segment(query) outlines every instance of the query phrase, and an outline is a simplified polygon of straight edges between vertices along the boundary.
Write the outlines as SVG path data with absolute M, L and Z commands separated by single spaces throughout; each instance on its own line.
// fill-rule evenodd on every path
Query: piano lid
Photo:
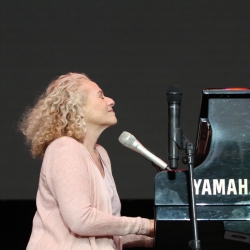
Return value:
M 207 118 L 208 114 L 208 100 L 211 98 L 250 98 L 250 88 L 207 88 L 202 91 L 201 105 L 200 108 L 200 118 Z

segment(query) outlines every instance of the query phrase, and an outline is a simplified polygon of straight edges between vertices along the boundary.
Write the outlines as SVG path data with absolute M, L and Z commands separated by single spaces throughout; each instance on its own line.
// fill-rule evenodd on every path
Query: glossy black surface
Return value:
M 202 163 L 194 169 L 194 178 L 197 184 L 200 182 L 200 187 L 196 189 L 196 193 L 197 215 L 198 221 L 250 221 L 250 112 L 250 90 L 221 90 L 215 89 L 203 91 L 200 120 L 208 122 L 208 132 L 204 137 L 209 134 L 209 142 L 205 143 L 201 140 L 197 140 L 197 143 L 196 148 L 203 147 L 200 151 L 207 152 L 206 158 L 201 161 Z M 156 246 L 160 249 L 160 245 L 163 236 L 161 231 L 167 221 L 188 221 L 190 218 L 188 185 L 188 173 L 185 169 L 184 171 L 172 172 L 163 171 L 157 174 L 155 178 L 155 207 L 156 229 Z M 250 228 L 246 226 L 244 233 L 250 234 Z M 236 224 L 231 224 L 231 230 L 237 230 Z M 217 183 L 221 184 L 222 189 L 214 188 Z M 210 147 L 204 149 L 204 145 Z
M 236 221 L 245 220 L 249 220 L 250 212 L 250 206 L 239 206 L 241 205 L 235 206 L 227 206 L 220 205 L 216 206 L 197 206 L 197 216 L 198 220 L 232 220 Z M 164 206 L 162 207 L 160 206 L 156 208 L 156 219 L 159 220 L 184 220 L 186 221 L 190 219 L 189 211 L 189 207 L 187 206 L 181 206 L 176 209 L 176 207 L 170 206 L 171 207 Z

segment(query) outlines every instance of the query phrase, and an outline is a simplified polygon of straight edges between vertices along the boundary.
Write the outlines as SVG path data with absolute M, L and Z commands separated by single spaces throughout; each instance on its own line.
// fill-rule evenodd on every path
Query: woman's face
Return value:
M 91 126 L 95 127 L 99 127 L 106 128 L 110 126 L 114 125 L 118 122 L 117 121 L 115 114 L 113 110 L 114 102 L 111 98 L 104 96 L 104 94 L 97 84 L 87 79 L 88 80 L 84 80 L 84 88 L 85 92 L 86 100 L 85 104 L 83 108 L 84 113 L 84 117 L 86 124 L 88 130 Z

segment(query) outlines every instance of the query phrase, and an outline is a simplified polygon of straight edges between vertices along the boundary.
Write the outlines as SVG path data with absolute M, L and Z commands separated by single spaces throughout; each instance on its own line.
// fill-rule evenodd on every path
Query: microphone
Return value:
M 183 141 L 182 143 L 183 138 L 182 131 L 180 127 L 180 110 L 182 95 L 180 86 L 176 85 L 171 85 L 168 90 L 167 92 L 168 110 L 168 149 L 170 168 L 173 169 L 177 169 L 178 167 L 179 153 L 179 148 L 182 148 Z
M 136 152 L 140 154 L 144 157 L 150 161 L 154 164 L 158 166 L 161 170 L 165 170 L 169 169 L 166 163 L 156 156 L 146 149 L 133 135 L 128 132 L 124 131 L 119 137 L 118 139 L 121 144 Z

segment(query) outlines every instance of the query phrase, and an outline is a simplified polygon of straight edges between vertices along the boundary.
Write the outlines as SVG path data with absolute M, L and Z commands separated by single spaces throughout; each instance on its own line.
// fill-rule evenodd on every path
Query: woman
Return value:
M 116 124 L 117 120 L 113 110 L 114 102 L 111 98 L 106 97 L 97 84 L 93 82 L 84 74 L 70 73 L 60 77 L 51 83 L 44 94 L 40 97 L 36 105 L 25 114 L 19 127 L 26 137 L 26 141 L 30 147 L 33 157 L 41 156 L 43 159 L 36 201 L 37 205 L 37 211 L 33 220 L 33 226 L 27 250 L 40 249 L 67 250 L 120 249 L 124 246 L 152 247 L 153 239 L 147 236 L 153 236 L 154 221 L 143 218 L 120 217 L 121 206 L 112 175 L 110 161 L 106 150 L 96 143 L 102 132 L 107 128 Z

